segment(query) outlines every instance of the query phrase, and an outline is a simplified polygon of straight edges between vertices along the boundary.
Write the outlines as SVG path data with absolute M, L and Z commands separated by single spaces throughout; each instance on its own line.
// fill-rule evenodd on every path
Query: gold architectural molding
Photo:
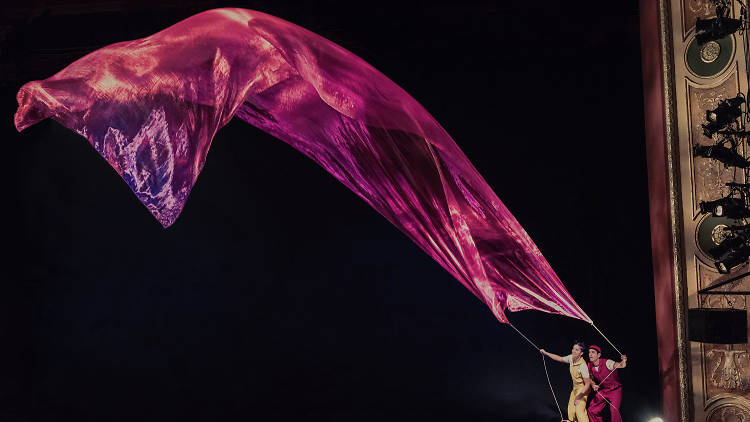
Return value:
M 675 313 L 678 362 L 678 371 L 680 406 L 680 422 L 689 422 L 692 409 L 691 403 L 692 391 L 690 383 L 689 362 L 689 350 L 687 341 L 686 318 L 685 306 L 687 299 L 683 286 L 685 282 L 685 267 L 683 257 L 682 204 L 680 191 L 679 140 L 676 135 L 677 131 L 675 95 L 674 66 L 674 54 L 673 31 L 671 19 L 671 6 L 669 0 L 660 0 L 660 20 L 662 64 L 665 132 L 666 143 L 669 198 L 669 211 L 671 239 L 673 279 L 674 296 L 675 300 L 674 307 Z

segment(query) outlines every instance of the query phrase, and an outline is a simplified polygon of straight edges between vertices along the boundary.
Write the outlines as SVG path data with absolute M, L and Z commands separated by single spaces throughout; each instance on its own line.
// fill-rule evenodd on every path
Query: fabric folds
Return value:
M 202 12 L 151 36 L 106 46 L 76 61 L 47 80 L 29 82 L 20 89 L 15 123 L 18 131 L 49 117 L 84 136 L 118 173 L 157 220 L 166 228 L 177 219 L 205 162 L 214 134 L 235 116 L 280 139 L 312 159 L 377 210 L 484 302 L 501 322 L 507 322 L 505 311 L 533 309 L 591 321 L 564 287 L 534 243 L 443 128 L 414 98 L 363 60 L 339 46 L 307 30 L 273 16 L 245 9 L 219 9 Z

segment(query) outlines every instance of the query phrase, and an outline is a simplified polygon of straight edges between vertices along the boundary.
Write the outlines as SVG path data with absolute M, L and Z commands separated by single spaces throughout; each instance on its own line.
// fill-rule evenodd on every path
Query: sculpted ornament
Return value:
M 740 392 L 745 392 L 750 390 L 750 378 L 745 374 L 742 362 L 748 360 L 747 351 L 737 350 L 712 349 L 706 355 L 710 365 L 710 378 L 712 385 L 728 390 Z
M 687 0 L 687 5 L 688 9 L 698 15 L 707 15 L 713 12 L 713 3 L 708 0 Z
M 719 56 L 721 51 L 721 47 L 718 43 L 714 41 L 710 41 L 703 46 L 700 50 L 700 57 L 703 62 L 707 63 L 711 63 L 715 61 Z
M 731 405 L 723 406 L 712 413 L 708 420 L 710 422 L 750 422 L 750 413 L 742 407 Z

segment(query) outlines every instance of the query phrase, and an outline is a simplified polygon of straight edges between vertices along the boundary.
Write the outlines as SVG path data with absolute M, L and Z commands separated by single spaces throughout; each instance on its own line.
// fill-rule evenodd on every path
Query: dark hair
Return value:
M 586 346 L 584 342 L 577 340 L 575 340 L 573 345 L 575 346 L 576 344 L 580 348 L 582 353 L 586 351 Z

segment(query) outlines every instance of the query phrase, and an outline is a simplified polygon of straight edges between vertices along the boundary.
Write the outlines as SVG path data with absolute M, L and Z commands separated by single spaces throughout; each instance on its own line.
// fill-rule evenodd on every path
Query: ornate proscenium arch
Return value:
M 386 217 L 485 303 L 500 321 L 507 322 L 504 312 L 534 309 L 590 321 L 565 288 L 533 242 L 443 128 L 415 99 L 363 60 L 339 46 L 301 27 L 262 13 L 241 9 L 218 9 L 200 13 L 148 37 L 107 46 L 82 58 L 46 80 L 29 82 L 20 89 L 15 124 L 19 131 L 49 116 L 85 137 L 121 176 L 145 206 L 166 227 L 175 222 L 203 166 L 214 134 L 235 116 L 275 136 L 310 157 Z

